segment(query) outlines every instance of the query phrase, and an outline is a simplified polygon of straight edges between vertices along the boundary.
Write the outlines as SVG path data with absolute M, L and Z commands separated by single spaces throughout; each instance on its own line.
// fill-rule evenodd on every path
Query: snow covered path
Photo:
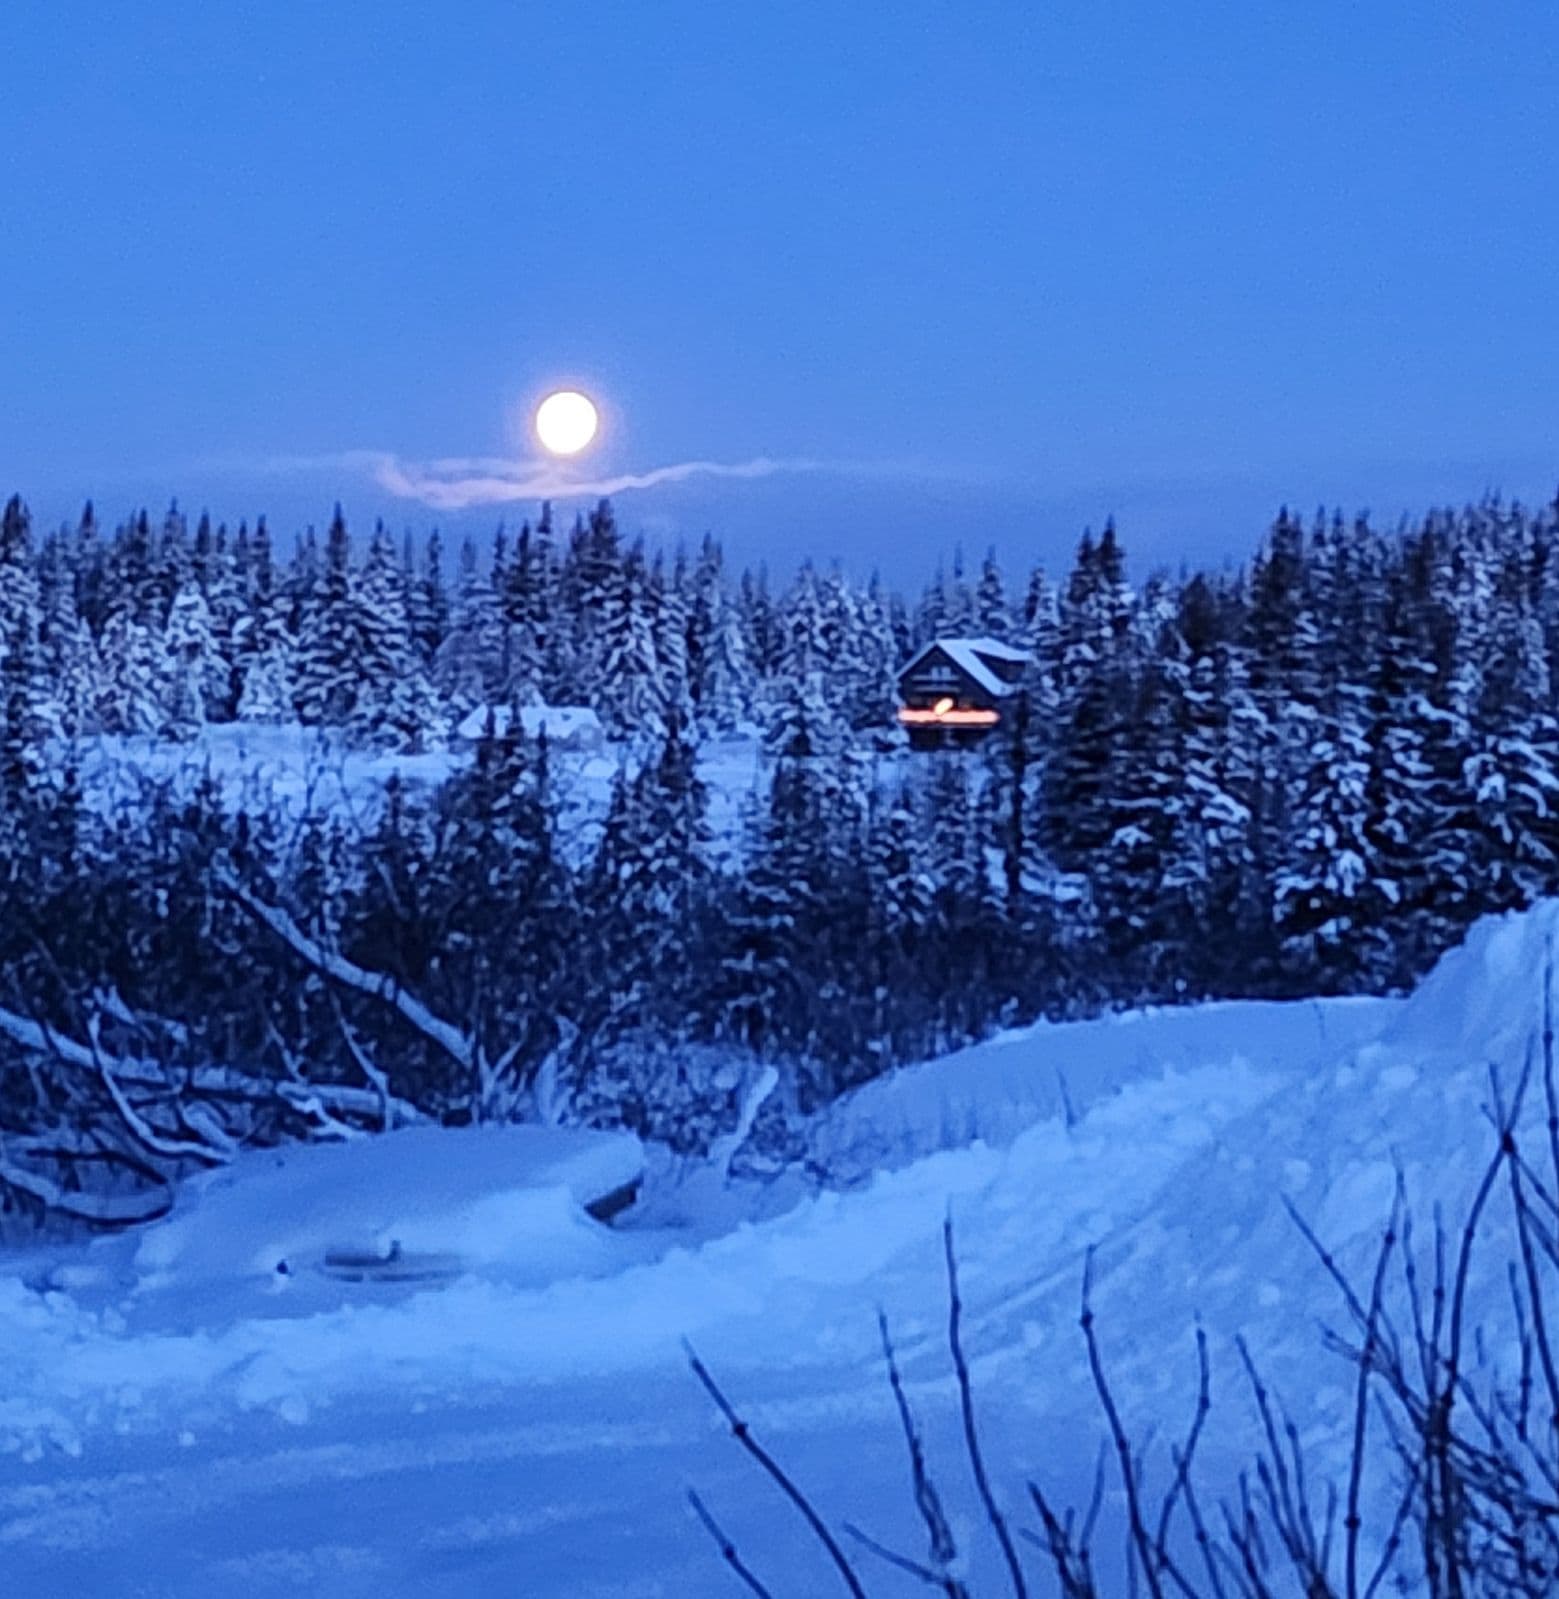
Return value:
M 834 1582 L 795 1516 L 720 1430 L 684 1364 L 685 1335 L 836 1525 L 849 1519 L 915 1553 L 922 1547 L 876 1343 L 875 1308 L 888 1312 L 949 1498 L 972 1526 L 972 1497 L 953 1426 L 938 1229 L 949 1204 L 957 1221 L 976 1384 L 994 1474 L 1017 1511 L 1026 1475 L 1084 1498 L 1099 1430 L 1075 1322 L 1082 1255 L 1098 1246 L 1097 1310 L 1111 1370 L 1132 1425 L 1184 1426 L 1195 1318 L 1213 1337 L 1215 1417 L 1207 1454 L 1210 1475 L 1241 1459 L 1251 1437 L 1228 1341 L 1244 1332 L 1325 1464 L 1349 1412 L 1348 1373 L 1318 1343 L 1335 1302 L 1279 1202 L 1290 1194 L 1354 1268 L 1374 1250 L 1399 1157 L 1421 1202 L 1439 1195 L 1454 1216 L 1490 1148 L 1480 1113 L 1487 1062 L 1518 1063 L 1537 1013 L 1545 945 L 1559 917 L 1550 909 L 1481 926 L 1410 1001 L 1220 1007 L 1032 1030 L 871 1085 L 818 1131 L 840 1158 L 871 1146 L 876 1175 L 851 1191 L 808 1196 L 776 1215 L 772 1195 L 735 1196 L 746 1220 L 593 1237 L 558 1280 L 529 1283 L 494 1265 L 442 1289 L 321 1304 L 197 1278 L 141 1286 L 123 1243 L 65 1259 L 58 1250 L 13 1260 L 0 1285 L 0 1569 L 20 1592 L 144 1596 L 310 1591 L 323 1596 L 642 1596 L 739 1592 L 685 1507 L 684 1487 L 696 1483 L 753 1563 L 785 1594 L 829 1593 Z M 875 1596 L 918 1591 L 889 1570 L 863 1564 Z M 1056 1065 L 1063 1065 L 1075 1124 L 1057 1111 Z M 992 1550 L 975 1537 L 974 1573 L 995 1576 Z M 1497 1248 L 1476 1284 L 1497 1288 Z

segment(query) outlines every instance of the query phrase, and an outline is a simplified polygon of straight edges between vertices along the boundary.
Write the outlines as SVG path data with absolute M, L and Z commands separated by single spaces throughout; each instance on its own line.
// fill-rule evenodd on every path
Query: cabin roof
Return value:
M 541 705 L 523 705 L 519 709 L 519 726 L 524 735 L 534 738 L 544 731 L 549 739 L 560 742 L 581 739 L 588 741 L 599 740 L 603 733 L 596 711 L 586 707 Z M 509 704 L 479 705 L 469 712 L 453 729 L 457 738 L 473 742 L 483 738 L 490 716 L 497 736 L 506 738 L 512 730 L 515 709 Z
M 1006 682 L 991 669 L 990 662 L 1025 663 L 1032 659 L 1027 652 L 988 637 L 968 638 L 953 638 L 941 637 L 932 640 L 922 647 L 900 671 L 901 678 L 911 672 L 933 651 L 940 650 L 987 693 L 997 698 L 1009 697 L 1017 691 L 1018 685 Z

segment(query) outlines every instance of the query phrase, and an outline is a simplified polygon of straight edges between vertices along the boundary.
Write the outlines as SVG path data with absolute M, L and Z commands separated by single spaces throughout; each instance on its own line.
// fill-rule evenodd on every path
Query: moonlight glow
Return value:
M 544 448 L 555 455 L 568 456 L 577 454 L 589 445 L 597 433 L 599 420 L 597 408 L 587 396 L 577 391 L 565 390 L 552 393 L 541 402 L 535 414 L 534 425 L 537 436 Z

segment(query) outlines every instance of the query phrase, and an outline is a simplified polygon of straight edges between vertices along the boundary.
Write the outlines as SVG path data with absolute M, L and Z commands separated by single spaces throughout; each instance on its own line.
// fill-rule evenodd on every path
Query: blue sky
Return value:
M 1244 555 L 1280 500 L 1396 511 L 1485 491 L 1547 496 L 1559 480 L 1559 152 L 1549 104 L 1559 73 L 1559 11 L 1547 3 L 1414 4 L 847 0 L 249 4 L 12 0 L 0 13 L 6 92 L 0 115 L 0 489 L 18 489 L 51 521 L 92 495 L 111 517 L 143 500 L 300 526 L 341 498 L 353 519 L 483 530 L 529 506 L 433 509 L 382 488 L 372 464 L 526 454 L 519 416 L 555 380 L 578 380 L 604 401 L 609 427 L 581 476 L 592 481 L 695 461 L 823 463 L 739 480 L 708 476 L 617 497 L 623 522 L 656 535 L 721 531 L 738 555 L 926 565 L 952 543 L 1063 562 L 1083 525 L 1115 512 L 1139 565 Z

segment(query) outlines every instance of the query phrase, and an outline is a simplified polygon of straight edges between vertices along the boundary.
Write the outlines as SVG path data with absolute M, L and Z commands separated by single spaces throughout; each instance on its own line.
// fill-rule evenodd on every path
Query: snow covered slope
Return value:
M 1482 1111 L 1490 1062 L 1513 1074 L 1540 1015 L 1542 974 L 1559 907 L 1481 924 L 1409 1001 L 1220 1006 L 1029 1030 L 868 1087 L 818 1125 L 815 1145 L 859 1180 L 849 1190 L 809 1194 L 776 1216 L 772 1193 L 738 1193 L 747 1220 L 719 1227 L 598 1229 L 570 1214 L 527 1217 L 531 1240 L 557 1225 L 544 1278 L 481 1262 L 449 1286 L 318 1298 L 289 1285 L 257 1302 L 213 1285 L 203 1236 L 172 1249 L 133 1240 L 10 1258 L 0 1281 L 0 1566 L 24 1591 L 148 1595 L 449 1596 L 716 1595 L 738 1591 L 682 1502 L 694 1481 L 775 1591 L 810 1597 L 833 1589 L 805 1530 L 721 1433 L 685 1368 L 680 1340 L 687 1335 L 827 1512 L 913 1550 L 921 1543 L 875 1344 L 875 1307 L 891 1318 L 947 1493 L 971 1536 L 974 1581 L 1001 1592 L 957 1446 L 945 1351 L 939 1227 L 950 1205 L 958 1227 L 975 1375 L 994 1475 L 1020 1520 L 1025 1475 L 1084 1498 L 1099 1430 L 1075 1324 L 1082 1256 L 1098 1247 L 1096 1306 L 1106 1354 L 1131 1426 L 1180 1428 L 1188 1416 L 1192 1325 L 1200 1318 L 1213 1341 L 1215 1409 L 1206 1466 L 1214 1476 L 1244 1457 L 1252 1431 L 1229 1345 L 1242 1332 L 1290 1405 L 1321 1469 L 1334 1461 L 1350 1415 L 1349 1371 L 1319 1347 L 1319 1323 L 1338 1319 L 1332 1291 L 1281 1206 L 1289 1195 L 1354 1271 L 1373 1255 L 1400 1160 L 1416 1203 L 1460 1211 L 1490 1149 Z M 254 1222 L 288 1193 L 281 1180 L 227 1191 L 233 1235 L 271 1237 Z M 1473 1281 L 1480 1316 L 1504 1297 L 1497 1219 Z M 873 1595 L 918 1592 L 911 1580 L 873 1568 Z M 404 1143 L 408 1203 L 424 1180 Z
M 1380 1030 L 1401 1000 L 1347 999 L 1302 1003 L 1236 1003 L 1126 1012 L 1089 1022 L 1030 1027 L 872 1082 L 839 1102 L 815 1122 L 809 1142 L 812 1158 L 843 1179 L 859 1178 L 939 1150 L 977 1141 L 1005 1146 L 1027 1127 L 1052 1117 L 1076 1117 L 1132 1081 L 1148 1077 L 1197 1072 L 1215 1062 L 1221 1071 L 1243 1063 L 1255 1072 L 1294 1071 L 1342 1053 Z

